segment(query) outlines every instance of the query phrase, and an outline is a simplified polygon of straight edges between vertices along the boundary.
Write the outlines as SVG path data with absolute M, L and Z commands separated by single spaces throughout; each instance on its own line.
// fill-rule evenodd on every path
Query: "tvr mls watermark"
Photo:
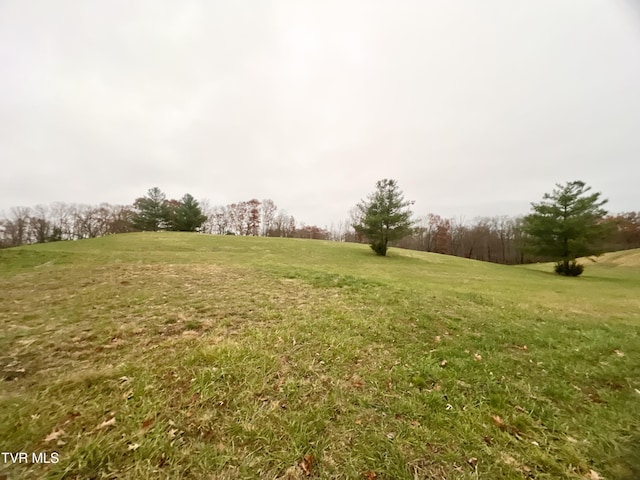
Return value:
M 0 452 L 2 459 L 5 464 L 11 463 L 26 464 L 55 464 L 59 462 L 59 456 L 58 452 L 41 452 L 37 453 L 17 452 Z

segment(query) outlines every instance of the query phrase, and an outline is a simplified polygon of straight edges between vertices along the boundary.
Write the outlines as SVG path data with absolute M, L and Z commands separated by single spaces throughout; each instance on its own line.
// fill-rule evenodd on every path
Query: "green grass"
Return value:
M 367 246 L 303 240 L 211 236 L 175 233 L 143 233 L 0 250 L 0 452 L 58 452 L 60 461 L 49 465 L 0 463 L 0 473 L 13 478 L 207 478 L 212 479 L 267 478 L 309 478 L 446 479 L 595 478 L 640 479 L 640 270 L 638 250 L 604 256 L 576 279 L 554 276 L 549 265 L 510 267 L 433 254 L 391 249 L 389 258 L 375 257 Z

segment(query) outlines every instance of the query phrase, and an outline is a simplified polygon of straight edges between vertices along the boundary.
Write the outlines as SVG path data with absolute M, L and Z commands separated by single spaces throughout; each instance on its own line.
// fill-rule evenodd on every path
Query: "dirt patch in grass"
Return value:
M 196 341 L 201 338 L 226 338 L 241 335 L 243 330 L 276 321 L 289 312 L 310 301 L 309 289 L 297 283 L 277 282 L 255 271 L 210 265 L 161 264 L 149 265 L 116 264 L 108 267 L 78 268 L 28 275 L 22 274 L 11 280 L 0 281 L 0 287 L 10 309 L 0 312 L 0 321 L 6 334 L 0 342 L 4 353 L 0 366 L 2 377 L 16 387 L 30 375 L 54 376 L 70 368 L 76 368 L 84 362 L 94 363 L 121 362 L 137 358 L 168 343 Z

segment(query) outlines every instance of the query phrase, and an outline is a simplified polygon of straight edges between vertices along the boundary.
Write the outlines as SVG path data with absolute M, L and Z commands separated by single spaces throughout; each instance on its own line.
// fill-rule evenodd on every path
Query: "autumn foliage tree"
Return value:
M 369 195 L 366 201 L 361 201 L 357 206 L 358 215 L 355 217 L 359 219 L 353 226 L 356 231 L 368 239 L 371 247 L 377 255 L 386 256 L 389 242 L 395 241 L 410 233 L 413 224 L 411 211 L 408 207 L 413 203 L 404 199 L 404 195 L 398 186 L 396 180 L 390 179 L 384 179 L 377 182 L 375 192 Z
M 247 202 L 246 217 L 246 227 L 245 231 L 246 235 L 256 236 L 259 235 L 260 224 L 261 216 L 260 208 L 261 202 L 256 199 L 252 199 Z
M 611 238 L 606 244 L 607 251 L 635 248 L 640 247 L 640 211 L 636 212 L 627 212 L 605 217 L 605 222 L 609 225 L 612 232 Z

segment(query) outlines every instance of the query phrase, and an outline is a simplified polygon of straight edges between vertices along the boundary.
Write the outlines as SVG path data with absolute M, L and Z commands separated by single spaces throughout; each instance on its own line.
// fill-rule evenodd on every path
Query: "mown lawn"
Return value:
M 367 246 L 303 240 L 229 237 L 174 233 L 143 233 L 0 250 L 0 452 L 58 453 L 58 464 L 17 464 L 0 456 L 0 478 L 192 478 L 227 479 L 246 478 L 475 479 L 640 478 L 640 256 L 638 250 L 610 255 L 588 266 L 582 278 L 561 278 L 552 274 L 548 265 L 509 267 L 432 254 L 392 249 L 388 258 L 376 258 Z

